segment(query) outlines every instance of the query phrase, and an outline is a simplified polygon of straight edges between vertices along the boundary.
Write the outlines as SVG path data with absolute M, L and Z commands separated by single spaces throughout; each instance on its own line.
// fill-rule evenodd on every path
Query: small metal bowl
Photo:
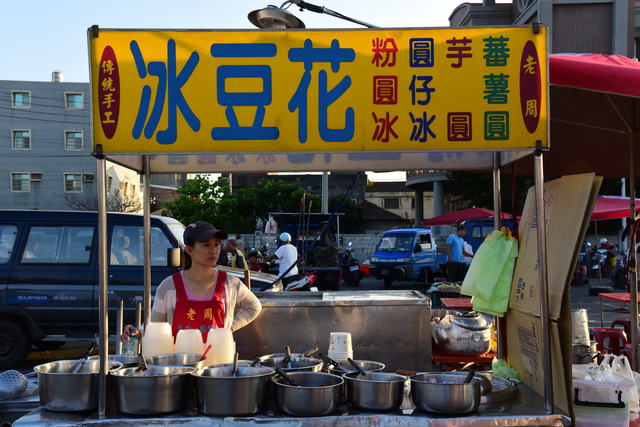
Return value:
M 385 369 L 385 364 L 380 362 L 371 361 L 365 360 L 353 360 L 363 371 L 368 372 L 380 372 Z M 347 360 L 339 362 L 342 369 L 338 369 L 334 367 L 329 368 L 329 373 L 337 375 L 343 375 L 352 372 L 356 372 L 355 368 Z
M 123 368 L 133 367 L 138 365 L 139 361 L 138 356 L 134 355 L 126 354 L 114 355 L 108 354 L 108 360 L 112 360 L 121 363 Z M 94 355 L 87 358 L 89 360 L 99 360 L 100 355 Z
M 291 357 L 291 367 L 288 367 L 288 363 L 285 362 L 285 356 L 273 356 L 269 355 L 267 356 L 262 356 L 259 361 L 259 365 L 266 367 L 273 368 L 277 367 L 282 369 L 286 372 L 298 372 L 302 371 L 319 372 L 323 366 L 323 362 L 322 360 L 310 357 Z
M 146 359 L 147 365 L 174 366 L 188 366 L 199 369 L 205 366 L 206 360 L 200 361 L 202 355 L 194 353 L 173 353 L 171 354 L 166 354 L 153 356 Z

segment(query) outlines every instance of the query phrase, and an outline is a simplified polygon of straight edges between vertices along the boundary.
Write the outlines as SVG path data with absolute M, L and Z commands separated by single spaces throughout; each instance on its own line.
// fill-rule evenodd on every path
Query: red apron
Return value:
M 215 327 L 224 328 L 225 310 L 222 298 L 226 281 L 226 272 L 222 271 L 218 271 L 216 284 L 212 299 L 204 301 L 193 301 L 188 299 L 186 294 L 185 285 L 180 272 L 176 273 L 172 276 L 176 291 L 176 303 L 172 326 L 172 333 L 175 341 L 178 331 L 182 329 L 198 329 L 202 332 L 203 338 L 203 342 L 206 342 L 208 331 Z

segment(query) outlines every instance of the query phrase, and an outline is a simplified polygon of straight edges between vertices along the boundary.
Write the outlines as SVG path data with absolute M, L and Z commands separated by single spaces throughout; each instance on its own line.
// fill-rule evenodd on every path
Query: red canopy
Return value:
M 619 219 L 620 218 L 629 218 L 630 210 L 630 198 L 621 196 L 598 196 L 590 219 L 593 220 Z M 636 205 L 640 207 L 640 199 L 636 199 Z
M 490 219 L 494 217 L 494 211 L 486 209 L 478 208 L 473 207 L 440 215 L 423 221 L 423 225 L 427 226 L 440 225 L 455 225 L 460 224 L 467 220 L 474 219 Z M 512 214 L 502 213 L 503 219 L 508 219 L 512 218 Z
M 618 55 L 592 54 L 558 54 L 549 56 L 549 79 L 551 85 L 573 87 L 595 91 L 613 93 L 628 96 L 640 97 L 640 87 L 636 84 L 630 84 L 630 80 L 637 81 L 640 77 L 640 64 L 637 60 Z

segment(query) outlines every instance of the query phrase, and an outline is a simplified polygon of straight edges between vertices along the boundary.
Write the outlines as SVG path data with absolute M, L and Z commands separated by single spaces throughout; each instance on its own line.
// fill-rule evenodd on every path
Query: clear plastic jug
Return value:
M 202 355 L 204 351 L 204 345 L 202 336 L 202 332 L 198 329 L 182 329 L 177 332 L 175 346 L 175 353 L 194 353 Z
M 204 348 L 207 348 L 211 343 L 212 347 L 207 356 L 205 364 L 208 365 L 226 363 L 232 363 L 235 352 L 235 343 L 233 339 L 233 335 L 231 329 L 219 328 L 209 330 L 206 342 Z
M 141 343 L 142 345 L 142 351 L 146 359 L 157 355 L 174 353 L 174 342 L 170 323 L 166 322 L 151 322 L 145 326 L 144 336 Z

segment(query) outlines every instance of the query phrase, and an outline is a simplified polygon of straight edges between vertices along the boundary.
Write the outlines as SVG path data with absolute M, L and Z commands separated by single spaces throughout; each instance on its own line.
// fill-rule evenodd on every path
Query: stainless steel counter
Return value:
M 393 372 L 399 370 L 428 371 L 432 369 L 431 352 L 431 300 L 419 291 L 405 290 L 383 291 L 298 292 L 269 292 L 257 293 L 264 308 L 259 317 L 246 327 L 233 333 L 240 358 L 251 360 L 258 356 L 283 352 L 286 345 L 296 353 L 318 346 L 320 352 L 327 354 L 330 333 L 336 331 L 350 332 L 352 336 L 354 359 L 378 361 L 386 364 L 385 372 Z
M 13 427 L 60 426 L 134 426 L 178 425 L 226 427 L 231 426 L 254 426 L 263 425 L 309 427 L 347 426 L 352 427 L 385 427 L 389 425 L 406 427 L 481 426 L 570 426 L 571 422 L 568 416 L 562 413 L 544 414 L 544 399 L 524 385 L 519 384 L 520 397 L 499 403 L 481 405 L 476 413 L 452 417 L 426 413 L 415 409 L 407 397 L 402 408 L 396 412 L 376 413 L 356 410 L 343 403 L 332 416 L 302 418 L 286 416 L 275 409 L 275 402 L 270 401 L 268 409 L 262 414 L 244 417 L 210 417 L 198 413 L 193 405 L 190 410 L 153 417 L 128 416 L 117 412 L 113 404 L 109 407 L 105 418 L 101 419 L 94 413 L 55 413 L 39 408 L 14 422 Z

